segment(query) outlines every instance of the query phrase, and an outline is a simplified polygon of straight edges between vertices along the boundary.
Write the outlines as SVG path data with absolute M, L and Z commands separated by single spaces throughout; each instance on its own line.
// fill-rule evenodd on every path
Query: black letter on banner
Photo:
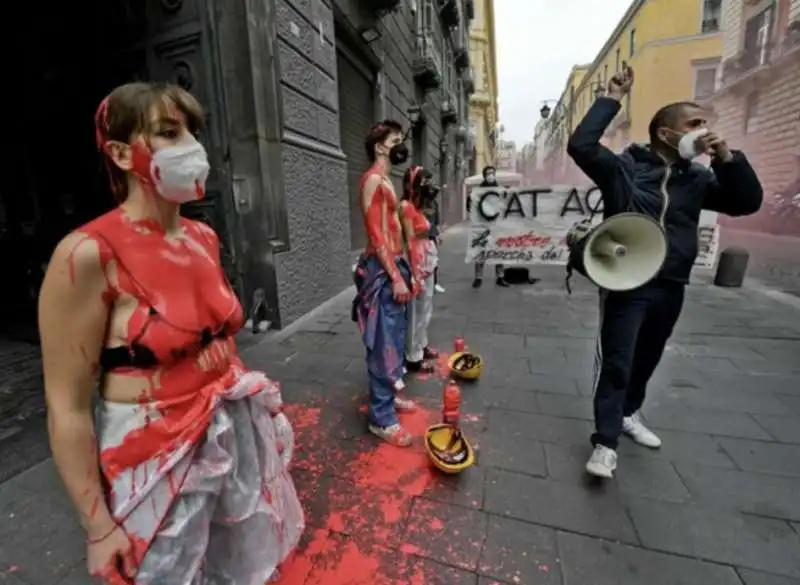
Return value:
M 542 188 L 540 189 L 530 189 L 520 190 L 516 192 L 520 195 L 531 195 L 532 202 L 531 209 L 532 213 L 531 217 L 535 218 L 538 217 L 538 195 L 541 194 L 551 193 L 553 189 L 547 188 Z
M 484 203 L 487 197 L 491 196 L 500 197 L 499 193 L 495 191 L 487 191 L 480 195 L 478 202 L 478 212 L 481 218 L 486 221 L 494 221 L 499 215 L 499 213 L 495 213 L 494 215 L 488 215 L 484 210 Z
M 603 199 L 599 187 L 594 186 L 588 189 L 584 197 L 586 208 L 588 208 L 590 212 L 590 219 L 594 219 L 595 216 L 599 214 L 603 214 L 604 210 Z M 597 194 L 594 204 L 592 202 L 592 195 Z
M 512 214 L 518 215 L 525 220 L 525 216 L 519 196 L 519 191 L 511 191 L 511 196 L 506 206 L 505 213 L 504 211 L 503 220 Z
M 564 217 L 568 211 L 576 211 L 583 215 L 587 214 L 585 210 L 580 198 L 577 188 L 572 188 L 561 210 L 560 217 Z M 573 199 L 577 207 L 569 206 Z

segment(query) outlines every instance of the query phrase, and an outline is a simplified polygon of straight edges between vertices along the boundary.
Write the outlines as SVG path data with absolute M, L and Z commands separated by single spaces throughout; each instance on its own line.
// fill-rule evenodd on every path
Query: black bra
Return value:
M 103 372 L 107 372 L 122 368 L 148 369 L 159 365 L 159 359 L 151 349 L 138 341 L 144 334 L 150 322 L 149 319 L 134 341 L 129 345 L 103 348 L 100 355 L 100 366 Z M 198 349 L 206 348 L 214 339 L 223 339 L 229 337 L 230 333 L 227 322 L 220 330 L 214 333 L 210 327 L 206 327 L 198 333 Z M 189 348 L 172 349 L 172 357 L 176 362 L 189 356 Z M 157 311 L 152 306 L 149 310 L 149 317 L 158 315 Z

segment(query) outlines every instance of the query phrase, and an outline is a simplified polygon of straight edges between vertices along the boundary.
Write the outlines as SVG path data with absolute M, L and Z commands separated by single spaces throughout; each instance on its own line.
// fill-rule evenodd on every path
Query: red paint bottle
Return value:
M 455 381 L 450 380 L 445 387 L 443 398 L 443 415 L 442 419 L 445 424 L 449 424 L 458 427 L 460 418 L 461 392 Z
M 454 351 L 457 352 L 464 352 L 465 350 L 465 341 L 463 337 L 459 336 L 455 338 L 454 343 Z

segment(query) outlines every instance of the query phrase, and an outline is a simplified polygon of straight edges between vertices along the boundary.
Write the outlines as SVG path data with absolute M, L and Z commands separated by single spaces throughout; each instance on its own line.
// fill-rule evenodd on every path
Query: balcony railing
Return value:
M 446 28 L 453 28 L 459 26 L 461 18 L 460 4 L 458 0 L 437 0 L 440 6 L 439 11 L 442 22 Z
M 371 0 L 369 7 L 375 14 L 380 15 L 390 12 L 397 9 L 399 7 L 401 0 Z
M 475 16 L 475 7 L 474 0 L 464 0 L 464 4 L 465 16 L 468 21 L 474 20 Z
M 800 49 L 800 18 L 789 23 L 782 45 L 782 54 L 792 53 L 799 49 Z
M 730 86 L 746 79 L 753 73 L 761 69 L 770 65 L 773 54 L 773 43 L 764 43 L 764 44 L 751 48 L 744 49 L 733 57 L 722 63 L 722 82 L 724 86 Z
M 434 89 L 440 87 L 442 83 L 443 65 L 442 56 L 443 54 L 441 40 L 432 29 L 424 29 L 417 34 L 416 43 L 416 53 L 412 68 L 414 76 L 418 83 L 425 89 Z
M 715 33 L 720 31 L 720 26 L 718 18 L 709 18 L 704 20 L 703 20 L 701 28 L 702 33 L 705 34 Z

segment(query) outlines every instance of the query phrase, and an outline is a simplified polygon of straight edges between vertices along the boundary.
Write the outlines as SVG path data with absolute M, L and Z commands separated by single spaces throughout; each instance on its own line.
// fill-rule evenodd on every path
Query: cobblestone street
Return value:
M 437 296 L 431 336 L 435 346 L 446 353 L 458 334 L 487 361 L 480 381 L 463 386 L 465 433 L 479 448 L 479 464 L 457 477 L 443 477 L 429 469 L 421 444 L 402 452 L 379 443 L 367 434 L 360 409 L 367 386 L 363 350 L 355 324 L 349 318 L 351 295 L 346 293 L 293 328 L 243 351 L 244 361 L 282 383 L 299 440 L 293 475 L 307 512 L 308 528 L 303 546 L 282 571 L 283 585 L 468 585 L 800 585 L 800 343 L 800 309 L 752 289 L 720 289 L 709 286 L 705 275 L 689 288 L 683 316 L 650 388 L 643 416 L 665 443 L 660 451 L 649 451 L 624 440 L 616 480 L 601 485 L 587 480 L 582 469 L 589 452 L 592 412 L 590 379 L 597 317 L 596 292 L 578 276 L 571 298 L 564 293 L 560 268 L 536 269 L 539 284 L 500 289 L 488 278 L 480 290 L 470 288 L 472 266 L 463 264 L 463 232 L 457 227 L 447 232 L 440 276 L 446 292 Z M 0 486 L 0 582 L 12 585 L 86 585 L 83 540 L 49 459 Z M 404 421 L 417 436 L 439 416 L 443 375 L 413 379 L 407 392 L 424 407 Z

